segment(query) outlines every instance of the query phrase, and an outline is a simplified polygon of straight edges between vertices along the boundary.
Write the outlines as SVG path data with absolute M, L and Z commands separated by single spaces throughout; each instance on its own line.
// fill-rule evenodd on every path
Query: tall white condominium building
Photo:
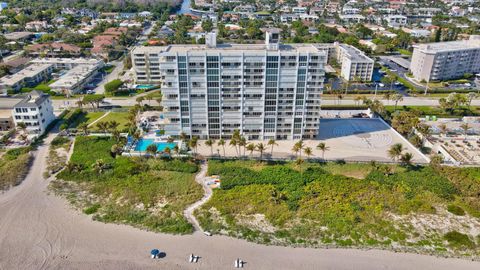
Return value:
M 337 60 L 341 65 L 341 75 L 345 80 L 350 81 L 371 81 L 373 73 L 374 65 L 374 60 L 365 55 L 362 51 L 352 46 L 345 44 L 341 44 L 335 43 L 336 50 L 337 54 Z
M 474 74 L 480 72 L 480 36 L 471 35 L 469 40 L 423 44 L 416 45 L 413 52 L 410 69 L 415 79 L 419 81 L 436 81 L 454 79 L 459 78 L 468 73 Z
M 28 134 L 39 135 L 43 134 L 48 126 L 55 118 L 53 111 L 53 107 L 49 95 L 39 91 L 33 90 L 22 100 L 14 106 L 12 115 L 16 126 L 21 122 L 25 123 L 27 130 Z
M 164 47 L 136 47 L 132 54 L 137 83 L 162 83 L 163 103 L 169 123 L 165 127 L 166 135 L 175 136 L 183 132 L 189 135 L 201 138 L 229 138 L 236 128 L 248 139 L 289 139 L 314 138 L 318 135 L 320 104 L 325 72 L 324 67 L 327 60 L 327 52 L 311 44 L 284 45 L 279 43 L 279 34 L 277 30 L 268 30 L 265 44 L 225 44 L 217 45 L 214 32 L 206 36 L 206 45 L 172 45 Z

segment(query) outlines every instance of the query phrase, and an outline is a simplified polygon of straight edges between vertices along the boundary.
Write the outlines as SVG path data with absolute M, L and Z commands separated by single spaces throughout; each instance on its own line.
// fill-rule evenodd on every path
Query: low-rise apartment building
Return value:
M 37 84 L 49 78 L 49 77 L 53 70 L 53 66 L 50 64 L 33 64 L 28 66 L 20 71 L 12 75 L 8 75 L 0 78 L 0 92 L 4 94 L 11 89 L 17 91 L 24 87 L 32 86 Z
M 27 132 L 33 135 L 39 135 L 43 134 L 46 130 L 48 126 L 55 118 L 51 101 L 48 95 L 42 92 L 34 90 L 28 93 L 27 96 L 14 106 L 12 112 L 13 118 L 16 126 L 20 123 L 25 123 Z
M 362 51 L 352 46 L 345 44 L 341 44 L 335 43 L 336 50 L 338 63 L 341 64 L 341 77 L 348 81 L 371 81 L 373 73 L 374 65 L 374 60 L 365 55 Z
M 56 81 L 50 84 L 51 90 L 59 93 L 63 93 L 76 94 L 82 91 L 87 84 L 91 82 L 96 75 L 97 75 L 100 68 L 98 65 L 88 65 L 84 64 L 82 65 L 78 65 L 68 71 Z
M 466 74 L 473 74 L 480 73 L 480 36 L 471 35 L 469 40 L 433 43 L 415 45 L 410 66 L 413 77 L 418 81 L 440 81 L 460 78 Z
M 324 49 L 320 49 L 314 44 L 279 44 L 279 31 L 271 30 L 267 32 L 265 44 L 216 44 L 215 33 L 207 34 L 206 45 L 171 45 L 163 47 L 136 47 L 132 53 L 132 60 L 138 84 L 162 84 L 163 104 L 167 121 L 164 134 L 177 137 L 181 132 L 204 139 L 209 138 L 229 138 L 237 128 L 248 140 L 261 139 L 287 139 L 316 138 L 319 128 L 320 106 L 327 59 L 327 54 Z

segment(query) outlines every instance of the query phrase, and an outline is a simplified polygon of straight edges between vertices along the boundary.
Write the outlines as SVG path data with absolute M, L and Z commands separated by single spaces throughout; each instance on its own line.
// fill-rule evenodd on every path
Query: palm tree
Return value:
M 167 142 L 169 143 L 173 143 L 174 142 L 174 138 L 170 136 L 167 138 Z
M 255 144 L 253 143 L 249 143 L 246 147 L 246 149 L 250 152 L 250 156 L 252 155 L 256 148 Z
M 209 139 L 205 141 L 205 145 L 209 146 L 211 150 L 211 156 L 213 156 L 213 146 L 215 142 L 214 140 L 210 139 Z
M 115 140 L 117 142 L 121 141 L 120 140 L 120 132 L 116 129 L 115 128 L 112 132 L 112 136 Z
M 309 160 L 310 156 L 314 155 L 313 154 L 312 148 L 310 147 L 306 147 L 304 150 L 306 157 L 307 155 L 307 160 Z
M 448 129 L 446 124 L 444 123 L 443 123 L 439 125 L 439 127 L 441 134 L 442 135 L 446 137 L 447 133 L 448 133 Z
M 392 145 L 388 151 L 388 154 L 391 159 L 395 162 L 399 157 L 401 157 L 403 150 L 403 146 L 401 143 L 397 143 L 393 145 Z
M 186 142 L 188 138 L 187 134 L 185 132 L 181 132 L 179 136 L 181 141 L 184 142 Z
M 403 101 L 403 96 L 401 94 L 397 93 L 398 94 L 394 94 L 392 98 L 392 99 L 395 103 L 394 111 L 395 110 L 396 112 L 397 108 L 398 102 Z
M 327 143 L 321 142 L 317 145 L 317 147 L 316 148 L 321 151 L 322 151 L 322 160 L 325 160 L 324 156 L 326 151 L 328 151 L 330 148 L 325 144 Z
M 115 157 L 120 154 L 121 154 L 122 150 L 122 147 L 119 145 L 118 144 L 114 144 L 113 146 L 112 144 L 111 151 L 112 155 Z
M 193 136 L 192 139 L 189 140 L 189 147 L 191 147 L 194 151 L 194 155 L 195 157 L 197 153 L 197 149 L 199 145 L 198 138 L 199 137 Z
M 28 135 L 24 133 L 23 133 L 19 135 L 20 140 L 24 142 L 25 143 L 27 143 L 28 139 Z
M 18 123 L 17 124 L 17 129 L 23 131 L 21 132 L 25 134 L 27 129 L 27 127 L 25 123 L 24 122 L 20 122 Z
M 257 151 L 260 152 L 260 162 L 263 158 L 263 154 L 266 149 L 265 145 L 262 143 L 258 143 L 256 146 Z
M 168 147 L 167 146 L 164 150 L 164 153 L 167 154 L 168 157 L 171 158 L 171 149 Z
M 238 143 L 236 139 L 232 137 L 229 143 L 229 145 L 235 148 L 237 155 L 237 156 L 239 155 L 237 147 Z
M 278 146 L 278 144 L 275 139 L 270 139 L 267 144 L 269 146 L 271 146 L 271 156 L 273 156 L 273 150 L 274 146 Z
M 225 158 L 225 141 L 222 137 L 222 139 L 220 139 L 218 143 L 217 142 L 218 146 L 222 146 L 223 150 L 223 155 Z
M 240 155 L 241 155 L 241 148 L 239 147 L 243 147 L 243 156 L 245 156 L 245 148 L 248 143 L 247 142 L 246 138 L 243 136 L 241 136 L 238 142 Z
M 113 120 L 109 122 L 108 121 L 108 126 L 112 133 L 116 130 L 117 130 L 117 129 L 119 125 L 119 123 L 114 120 Z
M 406 153 L 402 155 L 401 155 L 400 159 L 401 163 L 405 166 L 409 166 L 412 165 L 413 156 L 414 155 L 409 152 Z
M 176 144 L 173 148 L 173 153 L 176 155 L 178 155 L 180 151 L 178 144 L 177 146 Z
M 303 150 L 305 146 L 303 140 L 299 140 L 301 141 L 296 142 L 294 146 L 295 149 L 298 149 L 300 159 L 302 156 L 302 150 Z
M 97 159 L 93 165 L 93 170 L 96 172 L 100 174 L 104 172 L 109 166 L 102 160 L 104 159 Z
M 104 134 L 106 134 L 108 130 L 108 123 L 106 122 L 98 122 L 96 125 L 99 130 L 102 131 L 103 131 Z
M 384 99 L 387 100 L 387 105 L 392 97 L 390 92 L 386 92 L 383 96 Z
M 298 157 L 298 152 L 300 151 L 297 144 L 294 144 L 291 150 L 291 151 L 295 153 L 295 157 Z
M 158 149 L 156 144 L 151 144 L 147 146 L 146 151 L 149 154 L 155 157 L 156 157 L 156 154 Z
M 465 140 L 467 139 L 467 133 L 469 128 L 470 130 L 470 125 L 467 123 L 465 123 L 460 126 L 460 127 L 463 131 L 464 132 Z
M 85 122 L 83 122 L 78 125 L 78 129 L 82 130 L 82 131 L 84 135 L 88 135 L 88 124 Z

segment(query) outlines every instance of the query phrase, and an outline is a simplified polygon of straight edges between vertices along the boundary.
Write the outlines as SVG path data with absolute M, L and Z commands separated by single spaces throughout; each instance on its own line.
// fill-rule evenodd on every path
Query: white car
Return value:
M 378 86 L 381 87 L 385 87 L 385 84 L 381 83 L 379 83 Z
M 207 236 L 212 236 L 212 233 L 207 231 L 204 231 L 204 234 Z

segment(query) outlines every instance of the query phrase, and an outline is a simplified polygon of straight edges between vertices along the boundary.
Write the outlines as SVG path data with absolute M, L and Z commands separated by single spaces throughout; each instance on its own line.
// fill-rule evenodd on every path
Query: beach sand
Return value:
M 143 231 L 125 225 L 105 224 L 93 221 L 91 217 L 72 209 L 66 200 L 55 196 L 47 192 L 48 180 L 44 180 L 42 176 L 45 166 L 45 158 L 48 152 L 48 145 L 39 147 L 35 154 L 36 158 L 29 174 L 22 184 L 0 195 L 0 270 L 55 269 L 180 269 L 233 269 L 234 260 L 239 257 L 246 262 L 244 269 L 427 269 L 480 269 L 480 263 L 466 260 L 437 258 L 432 256 L 399 253 L 375 250 L 366 251 L 350 249 L 327 249 L 293 248 L 260 245 L 241 240 L 223 236 L 206 236 L 201 233 L 183 236 L 166 235 Z M 149 253 L 154 247 L 166 253 L 164 258 L 154 260 L 150 258 Z M 188 263 L 188 257 L 192 253 L 201 257 L 197 264 Z M 50 135 L 47 142 L 54 137 Z

